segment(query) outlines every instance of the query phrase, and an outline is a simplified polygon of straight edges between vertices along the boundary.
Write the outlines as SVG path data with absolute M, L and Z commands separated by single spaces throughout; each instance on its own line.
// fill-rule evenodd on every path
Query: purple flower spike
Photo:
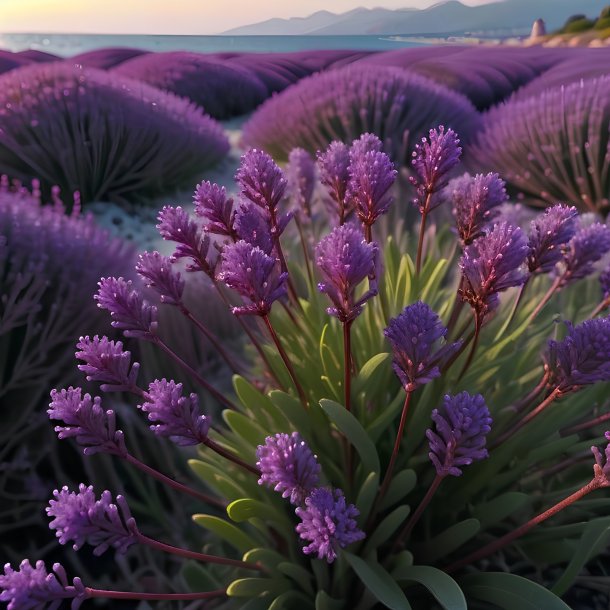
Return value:
M 204 234 L 196 222 L 191 219 L 186 211 L 179 207 L 165 206 L 159 214 L 157 229 L 163 239 L 176 242 L 176 248 L 172 258 L 176 260 L 183 258 L 190 259 L 191 262 L 187 265 L 187 271 L 191 272 L 202 271 L 212 278 L 214 277 L 216 259 L 212 259 L 210 255 L 210 239 L 208 235 Z
M 238 292 L 247 302 L 245 306 L 234 307 L 232 311 L 236 315 L 252 315 L 267 316 L 271 310 L 273 302 L 286 295 L 286 281 L 288 276 L 286 272 L 280 273 L 276 259 L 269 256 L 262 250 L 243 241 L 224 247 L 220 269 L 217 279 Z
M 85 373 L 87 381 L 93 381 L 101 383 L 101 389 L 105 392 L 112 392 L 133 391 L 137 389 L 136 380 L 140 365 L 136 362 L 131 365 L 131 352 L 123 350 L 122 342 L 109 340 L 106 336 L 100 337 L 96 336 L 92 339 L 88 336 L 80 338 L 77 344 L 76 358 L 85 364 L 78 364 L 78 369 Z
M 459 476 L 463 473 L 461 468 L 474 462 L 488 457 L 488 452 L 486 448 L 486 435 L 491 431 L 492 417 L 481 394 L 471 395 L 466 392 L 462 392 L 454 396 L 445 395 L 442 408 L 433 410 L 432 417 L 435 424 L 435 430 L 428 429 L 426 435 L 429 441 L 430 451 L 429 456 L 436 469 L 438 476 L 444 477 L 448 475 Z
M 454 216 L 456 221 L 457 231 L 463 245 L 467 245 L 482 234 L 484 228 L 493 218 L 497 212 L 497 208 L 508 199 L 504 181 L 495 173 L 471 175 L 466 173 L 462 176 L 451 181 L 447 187 L 452 199 Z
M 237 238 L 245 241 L 253 246 L 259 247 L 266 254 L 270 256 L 274 245 L 272 235 L 272 229 L 269 223 L 269 219 L 267 214 L 257 206 L 249 201 L 245 201 L 236 212 L 234 225 Z
M 418 196 L 414 200 L 414 204 L 419 207 L 421 214 L 438 206 L 430 203 L 426 209 L 426 200 L 428 196 L 433 194 L 446 186 L 448 173 L 458 164 L 462 151 L 458 137 L 452 129 L 446 130 L 442 125 L 437 129 L 430 129 L 428 138 L 423 138 L 421 144 L 417 144 L 413 153 L 412 163 L 414 174 L 410 179 L 411 184 L 416 188 Z
M 369 227 L 373 225 L 377 218 L 388 211 L 393 199 L 388 192 L 394 183 L 397 173 L 388 155 L 380 151 L 367 149 L 365 141 L 355 141 L 360 145 L 353 145 L 350 151 L 349 179 L 347 197 L 354 205 L 361 222 Z
M 185 283 L 180 273 L 174 270 L 171 259 L 162 255 L 157 251 L 141 253 L 135 268 L 137 273 L 141 276 L 147 286 L 153 289 L 159 294 L 161 302 L 168 304 L 177 306 L 181 305 Z
M 591 450 L 594 456 L 597 468 L 595 474 L 599 474 L 605 478 L 607 485 L 605 485 L 610 487 L 610 431 L 606 431 L 604 436 L 609 442 L 606 446 L 604 452 L 603 456 L 598 447 L 592 445 Z
M 568 333 L 562 341 L 549 340 L 547 353 L 545 357 L 546 366 L 551 375 L 550 382 L 563 393 L 577 390 L 584 385 L 588 385 L 603 381 L 610 381 L 610 318 L 605 317 L 588 320 L 576 326 L 566 322 Z
M 344 220 L 345 214 L 349 211 L 346 207 L 346 196 L 349 178 L 349 148 L 343 142 L 333 141 L 324 152 L 317 152 L 317 160 L 320 176 L 320 183 L 325 186 L 330 197 L 335 204 L 339 215 L 340 221 Z
M 125 337 L 136 338 L 151 341 L 153 340 L 157 329 L 157 308 L 146 303 L 138 291 L 133 289 L 131 281 L 127 281 L 121 277 L 117 278 L 111 277 L 100 279 L 98 292 L 94 297 L 99 307 L 110 311 L 112 319 L 111 325 L 115 328 L 122 330 Z
M 440 368 L 459 348 L 462 342 L 438 345 L 441 340 L 446 338 L 447 332 L 438 315 L 424 302 L 419 301 L 406 307 L 400 315 L 390 320 L 388 327 L 384 330 L 384 334 L 391 344 L 393 351 L 393 368 L 406 391 L 410 392 L 440 376 Z
M 538 215 L 531 223 L 528 246 L 529 250 L 527 262 L 530 273 L 550 273 L 562 258 L 562 247 L 574 237 L 577 227 L 577 219 L 578 213 L 576 208 L 559 204 L 546 209 L 544 213 Z
M 463 277 L 463 285 L 459 292 L 462 300 L 468 302 L 481 319 L 489 312 L 494 310 L 498 304 L 498 293 L 512 287 L 522 285 L 527 276 L 520 268 L 526 258 L 528 251 L 526 239 L 520 228 L 512 226 L 507 223 L 495 224 L 487 234 L 475 240 L 471 245 L 467 246 L 459 262 Z
M 302 148 L 294 148 L 289 155 L 289 164 L 287 170 L 288 189 L 297 204 L 299 210 L 302 210 L 307 217 L 311 217 L 311 202 L 314 190 L 315 182 L 315 165 L 314 161 L 308 152 Z
M 259 445 L 257 449 L 257 466 L 261 473 L 259 484 L 268 486 L 281 493 L 283 498 L 290 498 L 290 502 L 294 505 L 302 505 L 306 498 L 318 484 L 319 480 L 320 466 L 315 455 L 297 431 L 290 434 L 281 433 L 265 438 L 265 445 Z
M 117 496 L 115 504 L 109 491 L 105 490 L 97 501 L 93 488 L 80 483 L 78 492 L 71 492 L 65 486 L 60 490 L 55 490 L 46 510 L 47 515 L 53 519 L 49 524 L 50 529 L 54 529 L 60 544 L 64 545 L 73 542 L 73 548 L 76 552 L 86 543 L 94 547 L 93 552 L 97 557 L 113 547 L 120 553 L 125 553 L 138 539 L 138 529 L 125 500 L 121 495 Z
M 325 559 L 330 564 L 336 559 L 338 550 L 364 538 L 365 534 L 358 527 L 355 519 L 359 514 L 358 509 L 352 504 L 347 504 L 342 491 L 338 489 L 332 490 L 328 488 L 316 488 L 305 500 L 305 507 L 296 508 L 296 514 L 302 521 L 295 527 L 302 540 L 310 542 L 302 551 L 306 554 L 317 554 L 318 559 Z
M 279 203 L 282 199 L 286 189 L 287 183 L 280 168 L 276 165 L 271 156 L 264 152 L 256 149 L 251 149 L 241 157 L 241 165 L 236 174 L 236 179 L 240 187 L 243 196 L 265 210 L 273 216 L 276 211 Z
M 350 149 L 350 156 L 358 157 L 364 155 L 368 152 L 381 152 L 383 148 L 382 143 L 378 136 L 372 133 L 362 133 L 360 137 L 352 142 Z
M 61 391 L 51 390 L 51 402 L 47 412 L 50 419 L 62 421 L 63 425 L 54 427 L 59 439 L 74 438 L 82 448 L 85 455 L 91 455 L 95 453 L 107 453 L 125 457 L 127 452 L 122 431 L 116 429 L 115 413 L 111 410 L 103 411 L 100 397 L 91 398 L 89 394 L 82 395 L 81 388 L 70 387 Z
M 74 578 L 72 586 L 70 585 L 64 568 L 58 563 L 53 564 L 53 571 L 49 573 L 43 561 L 38 561 L 34 568 L 26 558 L 21 563 L 17 572 L 7 563 L 4 567 L 4 575 L 0 574 L 0 601 L 8 603 L 7 610 L 58 610 L 62 604 L 64 600 L 71 600 L 70 610 L 78 610 L 83 601 L 90 597 L 80 578 Z
M 346 224 L 336 228 L 328 235 L 320 241 L 316 248 L 316 262 L 324 281 L 318 284 L 319 290 L 328 295 L 334 306 L 327 309 L 328 313 L 336 317 L 342 322 L 351 322 L 361 313 L 364 303 L 378 293 L 376 287 L 372 287 L 358 300 L 355 295 L 356 288 L 364 279 L 374 277 L 378 248 L 375 242 L 367 243 L 363 238 L 361 231 L 351 225 Z
M 600 286 L 602 291 L 603 299 L 606 300 L 610 298 L 610 265 L 600 274 L 599 278 Z
M 208 220 L 208 223 L 204 226 L 204 230 L 210 233 L 234 238 L 234 203 L 232 198 L 227 197 L 226 189 L 214 183 L 208 181 L 204 181 L 196 187 L 193 198 L 196 214 Z
M 596 222 L 589 226 L 579 229 L 567 245 L 564 253 L 563 262 L 564 269 L 561 275 L 560 288 L 574 281 L 589 276 L 594 270 L 594 264 L 602 258 L 610 249 L 610 229 L 607 225 Z
M 197 395 L 192 393 L 188 396 L 182 396 L 183 388 L 181 383 L 176 384 L 173 380 L 154 380 L 149 386 L 147 401 L 139 407 L 147 414 L 150 421 L 158 423 L 149 427 L 156 435 L 168 438 L 180 446 L 196 445 L 206 441 L 210 425 L 210 419 L 201 413 Z

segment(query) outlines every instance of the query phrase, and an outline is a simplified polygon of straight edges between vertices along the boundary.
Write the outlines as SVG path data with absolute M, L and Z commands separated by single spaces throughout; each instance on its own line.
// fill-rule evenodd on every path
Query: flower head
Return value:
M 286 272 L 280 273 L 276 259 L 268 255 L 261 249 L 242 240 L 234 244 L 229 245 L 224 248 L 219 272 L 217 278 L 231 288 L 235 290 L 247 301 L 246 305 L 232 308 L 235 315 L 246 315 L 251 314 L 263 316 L 269 315 L 273 302 L 286 295 L 286 288 L 285 284 L 288 276 Z
M 320 466 L 314 454 L 297 431 L 290 434 L 281 433 L 265 438 L 265 445 L 259 445 L 257 449 L 257 466 L 261 473 L 259 484 L 268 486 L 281 493 L 283 498 L 290 498 L 290 502 L 294 505 L 302 505 L 305 499 L 319 483 Z
M 180 207 L 165 206 L 159 214 L 157 228 L 162 238 L 176 243 L 176 248 L 171 258 L 177 260 L 182 258 L 191 259 L 186 270 L 191 272 L 202 271 L 212 278 L 214 277 L 215 268 L 217 260 L 211 257 L 209 236 L 203 233 L 201 229 L 195 221 L 191 219 L 188 213 Z
M 193 196 L 193 200 L 196 214 L 208 221 L 204 226 L 204 230 L 210 233 L 231 237 L 235 236 L 233 227 L 235 211 L 234 213 L 233 199 L 227 196 L 225 187 L 222 187 L 217 184 L 208 181 L 204 181 L 197 186 Z
M 400 315 L 390 320 L 388 327 L 384 330 L 384 334 L 391 344 L 393 351 L 393 368 L 407 392 L 412 391 L 421 385 L 425 384 L 440 376 L 440 367 L 459 349 L 461 342 L 439 345 L 440 341 L 446 337 L 447 331 L 437 314 L 425 302 L 419 301 L 406 307 Z
M 462 300 L 468 302 L 475 311 L 478 316 L 483 317 L 489 312 L 494 310 L 498 304 L 498 293 L 512 287 L 521 285 L 526 279 L 525 273 L 520 269 L 527 256 L 528 248 L 525 236 L 520 228 L 512 226 L 507 223 L 498 223 L 490 231 L 476 240 L 466 248 L 459 264 L 463 275 L 463 283 L 460 292 Z
M 292 150 L 289 155 L 289 164 L 287 170 L 287 175 L 288 189 L 298 205 L 298 209 L 302 211 L 307 217 L 311 217 L 311 201 L 315 184 L 315 163 L 310 154 L 302 148 L 297 147 Z
M 459 145 L 460 141 L 452 129 L 445 130 L 442 125 L 435 129 L 430 129 L 428 138 L 422 138 L 421 144 L 417 144 L 413 153 L 412 163 L 414 174 L 410 177 L 410 181 L 417 191 L 417 196 L 414 202 L 423 214 L 427 198 L 447 185 L 447 177 L 450 171 L 458 164 L 462 150 Z M 433 209 L 436 205 L 429 203 L 427 210 Z
M 594 271 L 594 264 L 602 258 L 610 249 L 610 229 L 607 225 L 596 222 L 589 226 L 579 229 L 568 243 L 565 249 L 562 263 L 563 267 L 560 286 L 564 286 L 573 281 L 586 277 Z
M 173 380 L 154 380 L 148 387 L 148 400 L 139 407 L 148 415 L 148 419 L 156 424 L 150 426 L 151 430 L 159 436 L 168 438 L 178 445 L 183 446 L 194 445 L 202 443 L 206 440 L 210 425 L 210 419 L 200 412 L 197 394 L 192 393 L 188 396 L 182 396 L 183 388 L 181 383 L 176 384 Z
M 58 563 L 53 564 L 53 571 L 49 573 L 43 561 L 38 561 L 34 568 L 26 558 L 21 563 L 18 570 L 13 570 L 10 564 L 4 564 L 4 574 L 0 574 L 0 601 L 8 603 L 7 610 L 57 610 L 65 600 L 71 600 L 71 610 L 78 610 L 81 604 L 88 596 L 87 590 L 79 578 L 75 578 L 72 585 L 70 585 L 64 568 Z
M 471 175 L 466 173 L 462 176 L 453 180 L 448 184 L 447 189 L 452 199 L 453 207 L 453 214 L 455 218 L 458 234 L 463 244 L 467 245 L 482 234 L 484 228 L 495 216 L 498 207 L 508 199 L 504 181 L 495 173 Z
M 426 435 L 429 441 L 430 452 L 429 456 L 435 467 L 438 475 L 443 477 L 449 475 L 458 476 L 462 474 L 461 467 L 469 465 L 475 461 L 488 457 L 488 452 L 485 447 L 487 435 L 491 429 L 492 418 L 483 398 L 480 394 L 470 395 L 465 391 L 453 396 L 445 395 L 443 404 L 440 409 L 433 409 L 432 418 L 435 424 L 435 430 L 428 429 Z
M 100 279 L 98 292 L 94 297 L 99 307 L 110 311 L 112 319 L 112 326 L 122 330 L 126 337 L 136 338 L 146 340 L 152 340 L 157 328 L 157 308 L 145 302 L 139 292 L 132 288 L 132 282 L 121 278 L 108 277 Z
M 336 206 L 339 213 L 340 218 L 344 217 L 346 211 L 346 196 L 349 178 L 349 149 L 347 145 L 339 141 L 333 141 L 324 152 L 318 151 L 317 156 L 317 161 L 320 177 L 321 184 L 325 186 L 330 197 Z
M 148 287 L 153 289 L 159 294 L 161 302 L 173 305 L 177 305 L 181 304 L 185 283 L 180 273 L 173 268 L 172 261 L 169 257 L 162 256 L 158 251 L 146 252 L 139 255 L 139 259 L 135 267 L 136 271 L 144 281 Z
M 271 156 L 261 150 L 251 149 L 242 156 L 241 163 L 236 175 L 236 179 L 240 187 L 241 195 L 273 215 L 285 193 L 287 183 L 280 168 L 276 165 Z
M 604 271 L 600 274 L 599 279 L 601 289 L 604 300 L 610 299 L 610 265 L 608 265 Z
M 55 490 L 46 510 L 47 515 L 53 519 L 48 526 L 55 531 L 60 544 L 66 544 L 72 541 L 74 550 L 78 550 L 86 543 L 94 547 L 93 553 L 98 557 L 111 547 L 124 554 L 137 540 L 138 531 L 135 520 L 131 515 L 125 499 L 119 495 L 114 503 L 110 492 L 105 490 L 97 501 L 93 488 L 80 483 L 78 492 L 71 492 L 65 486 L 60 490 Z
M 93 381 L 101 383 L 101 389 L 106 392 L 113 391 L 132 391 L 136 386 L 136 380 L 140 366 L 138 362 L 131 363 L 131 352 L 123 350 L 123 345 L 121 341 L 113 341 L 104 336 L 100 338 L 96 335 L 92 340 L 89 336 L 79 338 L 77 346 L 76 358 L 85 364 L 78 364 L 78 369 L 86 374 L 87 381 Z
M 329 235 L 320 241 L 315 250 L 317 265 L 323 277 L 324 281 L 318 284 L 319 290 L 328 295 L 334 306 L 326 310 L 329 314 L 335 316 L 342 322 L 349 322 L 356 318 L 361 312 L 365 302 L 377 294 L 376 288 L 372 287 L 358 300 L 355 295 L 356 288 L 364 279 L 374 277 L 378 248 L 376 243 L 367 243 L 358 229 L 351 225 L 347 224 L 335 228 Z
M 104 411 L 100 397 L 91 398 L 89 394 L 82 395 L 81 388 L 70 387 L 60 391 L 52 390 L 48 413 L 50 419 L 62 421 L 63 425 L 54 427 L 60 439 L 75 438 L 77 443 L 82 447 L 84 455 L 91 455 L 95 453 L 107 453 L 122 456 L 127 454 L 122 430 L 116 430 L 116 420 L 114 412 L 110 410 Z
M 528 245 L 529 251 L 527 262 L 530 273 L 549 273 L 562 258 L 562 247 L 574 237 L 577 227 L 577 218 L 578 214 L 576 208 L 558 204 L 546 209 L 544 213 L 538 215 L 531 223 Z
M 316 488 L 305 500 L 305 506 L 297 508 L 295 512 L 301 520 L 296 529 L 302 540 L 310 542 L 302 551 L 306 554 L 317 554 L 318 559 L 326 559 L 329 564 L 336 559 L 338 550 L 364 538 L 365 534 L 359 529 L 355 519 L 360 513 L 353 504 L 346 504 L 345 498 L 342 491 L 338 489 L 332 490 L 328 488 Z
M 568 330 L 566 337 L 560 341 L 549 340 L 547 352 L 545 356 L 546 365 L 551 375 L 550 382 L 563 393 L 577 390 L 580 386 L 592 384 L 602 381 L 610 381 L 610 318 L 606 317 L 588 320 L 576 326 L 566 322 Z
M 376 219 L 387 212 L 393 200 L 388 193 L 395 180 L 397 173 L 388 155 L 381 151 L 381 143 L 377 137 L 370 134 L 364 134 L 360 140 L 356 140 L 350 150 L 349 178 L 347 197 L 353 204 L 360 219 L 365 225 L 372 226 Z
M 244 201 L 236 212 L 234 226 L 236 235 L 239 240 L 243 240 L 252 245 L 260 248 L 266 254 L 270 256 L 274 246 L 272 234 L 272 229 L 270 225 L 268 215 L 256 205 L 249 201 Z

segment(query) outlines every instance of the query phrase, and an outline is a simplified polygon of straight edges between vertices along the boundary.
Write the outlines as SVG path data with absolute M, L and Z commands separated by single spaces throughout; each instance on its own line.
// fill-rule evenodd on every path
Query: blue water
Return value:
M 393 40 L 389 38 L 368 35 L 364 36 L 211 36 L 147 35 L 91 35 L 69 34 L 0 34 L 0 48 L 15 51 L 35 49 L 63 56 L 69 56 L 104 47 L 130 47 L 156 51 L 185 50 L 203 52 L 286 52 L 319 49 L 388 50 L 404 47 L 418 46 L 422 43 Z

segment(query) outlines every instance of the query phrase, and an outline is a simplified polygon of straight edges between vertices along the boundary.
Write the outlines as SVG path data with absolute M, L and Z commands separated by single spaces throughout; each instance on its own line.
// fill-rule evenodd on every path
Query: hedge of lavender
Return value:
M 108 48 L 97 49 L 81 53 L 71 57 L 68 61 L 69 63 L 76 64 L 91 68 L 104 69 L 110 69 L 115 67 L 128 60 L 150 53 L 146 50 L 124 47 L 106 47 Z
M 489 169 L 502 168 L 505 179 L 519 194 L 538 205 L 551 205 L 557 201 L 570 201 L 582 211 L 588 210 L 606 215 L 610 207 L 610 75 L 595 79 L 584 80 L 564 87 L 556 87 L 523 99 L 518 96 L 491 110 L 484 117 L 482 129 L 470 151 L 478 167 Z
M 374 133 L 381 138 L 385 150 L 401 164 L 407 164 L 410 148 L 432 126 L 442 121 L 461 130 L 465 138 L 469 137 L 478 123 L 478 113 L 466 98 L 424 78 L 396 68 L 374 67 L 356 64 L 348 67 L 318 74 L 305 79 L 264 103 L 244 126 L 243 141 L 245 145 L 263 149 L 278 159 L 286 159 L 292 148 L 300 147 L 312 153 L 335 140 L 350 142 L 364 132 Z
M 145 385 L 138 377 L 138 365 L 118 342 L 105 338 L 80 342 L 79 368 L 108 395 L 94 398 L 76 386 L 53 389 L 48 413 L 61 439 L 70 439 L 86 454 L 106 454 L 141 469 L 185 496 L 201 501 L 194 521 L 206 532 L 204 549 L 192 538 L 188 548 L 165 543 L 146 528 L 146 508 L 133 505 L 130 497 L 85 485 L 56 489 L 45 511 L 61 545 L 91 546 L 96 555 L 133 553 L 133 546 L 182 558 L 191 590 L 177 593 L 102 590 L 69 575 L 60 564 L 8 565 L 0 578 L 1 598 L 13 610 L 71 603 L 73 608 L 90 599 L 167 601 L 214 600 L 220 608 L 433 608 L 596 608 L 596 590 L 606 582 L 603 551 L 609 541 L 606 493 L 610 483 L 610 432 L 605 433 L 610 351 L 610 269 L 595 277 L 600 260 L 610 251 L 610 228 L 565 204 L 553 205 L 522 228 L 505 219 L 506 186 L 498 174 L 459 175 L 461 148 L 456 132 L 439 126 L 414 148 L 411 202 L 421 221 L 401 239 L 384 238 L 378 221 L 394 207 L 410 205 L 394 199 L 397 174 L 379 139 L 368 133 L 349 145 L 335 141 L 314 160 L 301 150 L 291 153 L 287 177 L 265 152 L 249 150 L 236 175 L 240 199 L 231 199 L 223 187 L 205 181 L 196 188 L 194 218 L 181 208 L 167 206 L 159 213 L 159 233 L 175 247 L 172 257 L 146 252 L 135 269 L 158 299 L 150 303 L 135 284 L 120 277 L 102 277 L 95 300 L 109 315 L 115 330 L 168 353 L 199 386 L 226 406 L 221 419 L 208 412 L 199 392 L 185 393 L 182 383 L 164 377 Z M 233 378 L 233 393 L 226 392 L 166 344 L 159 321 L 159 307 L 178 309 L 197 324 L 198 312 L 184 311 L 184 288 L 192 273 L 207 276 L 250 336 L 252 367 Z M 164 479 L 133 458 L 134 439 L 120 431 L 121 419 L 105 405 L 116 390 L 133 394 L 154 435 L 182 447 L 197 447 L 199 456 L 188 463 L 202 486 Z M 442 222 L 443 207 L 452 212 L 452 223 Z M 186 261 L 187 275 L 174 266 Z
M 107 200 L 118 202 L 142 201 L 174 190 L 221 160 L 227 153 L 229 145 L 220 125 L 189 102 L 135 81 L 111 73 L 60 63 L 27 66 L 0 76 L 0 172 L 25 181 L 34 177 L 40 178 L 44 191 L 57 184 L 66 194 L 79 190 L 82 201 Z
M 227 62 L 215 61 L 201 54 L 181 51 L 164 53 L 146 54 L 121 63 L 115 70 L 116 73 L 135 79 L 190 100 L 203 108 L 206 113 L 217 119 L 224 119 L 249 112 L 258 106 L 270 93 L 262 81 L 250 71 Z

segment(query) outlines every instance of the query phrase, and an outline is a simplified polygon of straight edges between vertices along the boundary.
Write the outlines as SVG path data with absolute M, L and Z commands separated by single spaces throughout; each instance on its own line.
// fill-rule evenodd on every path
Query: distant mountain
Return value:
M 425 9 L 410 8 L 393 10 L 380 8 L 371 9 L 359 8 L 339 15 L 328 11 L 319 11 L 305 18 L 273 19 L 229 30 L 222 34 L 229 35 L 359 35 L 367 34 L 388 35 L 456 35 L 471 33 L 477 35 L 528 34 L 535 19 L 543 18 L 549 31 L 560 27 L 571 14 L 578 13 L 597 15 L 606 0 L 502 0 L 474 7 L 467 6 L 456 0 L 449 0 Z

